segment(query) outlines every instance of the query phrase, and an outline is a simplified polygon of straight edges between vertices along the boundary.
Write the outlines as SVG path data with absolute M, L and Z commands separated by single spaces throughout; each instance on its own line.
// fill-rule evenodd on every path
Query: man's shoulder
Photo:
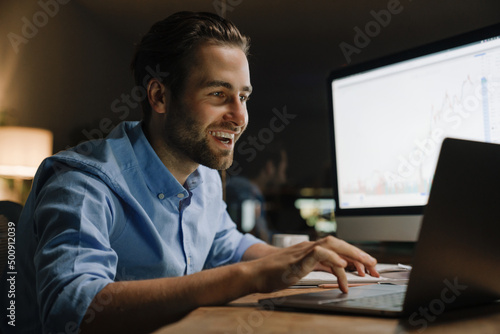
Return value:
M 137 122 L 123 122 L 118 125 L 106 138 L 93 140 L 80 143 L 76 146 L 60 152 L 46 159 L 39 169 L 39 174 L 64 173 L 70 171 L 76 171 L 94 175 L 100 178 L 113 179 L 123 174 L 124 170 L 136 167 L 137 161 L 134 157 L 131 137 L 135 127 L 140 126 Z

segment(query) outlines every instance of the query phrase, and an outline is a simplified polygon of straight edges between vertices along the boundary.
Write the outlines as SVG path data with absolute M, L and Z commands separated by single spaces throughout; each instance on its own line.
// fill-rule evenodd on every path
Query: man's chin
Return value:
M 232 165 L 233 161 L 232 157 L 229 159 L 223 159 L 219 160 L 218 164 L 212 168 L 220 171 L 227 170 Z
M 199 162 L 200 164 L 210 168 L 213 169 L 221 171 L 224 170 L 228 169 L 232 165 L 233 161 L 233 155 L 232 151 L 224 155 L 219 155 L 213 154 Z

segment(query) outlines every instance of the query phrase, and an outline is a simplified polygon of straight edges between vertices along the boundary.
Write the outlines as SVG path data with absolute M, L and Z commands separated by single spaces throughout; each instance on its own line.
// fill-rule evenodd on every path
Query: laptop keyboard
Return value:
M 403 304 L 405 295 L 405 292 L 399 292 L 393 293 L 380 295 L 376 296 L 364 297 L 355 299 L 351 299 L 340 301 L 331 302 L 325 304 L 334 304 L 345 307 L 359 308 L 382 309 L 402 309 Z

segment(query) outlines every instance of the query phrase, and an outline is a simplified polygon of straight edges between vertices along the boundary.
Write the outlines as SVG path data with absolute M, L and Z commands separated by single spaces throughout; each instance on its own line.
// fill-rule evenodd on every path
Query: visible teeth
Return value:
M 234 134 L 226 133 L 227 132 L 213 131 L 209 131 L 209 134 L 213 136 L 221 138 L 234 139 Z

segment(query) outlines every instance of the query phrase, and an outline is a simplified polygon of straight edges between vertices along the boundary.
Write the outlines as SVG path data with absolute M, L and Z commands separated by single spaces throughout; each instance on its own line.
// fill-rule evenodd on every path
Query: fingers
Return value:
M 375 268 L 377 261 L 366 253 L 342 240 L 332 237 L 327 237 L 314 242 L 305 242 L 283 249 L 274 255 L 273 263 L 283 265 L 287 263 L 284 273 L 282 275 L 283 281 L 287 286 L 295 284 L 298 280 L 313 270 L 319 268 L 324 268 L 331 272 L 337 277 L 340 290 L 346 294 L 348 290 L 348 283 L 345 269 L 349 262 L 355 267 L 360 276 L 365 276 L 365 271 L 373 276 L 378 277 L 379 275 Z
M 294 284 L 306 275 L 319 266 L 338 273 L 340 269 L 344 274 L 344 269 L 347 265 L 347 261 L 333 251 L 316 244 L 314 242 L 304 243 L 283 249 L 278 253 L 274 255 L 275 259 L 271 260 L 275 265 L 282 266 L 287 263 L 283 273 L 280 280 L 288 286 Z
M 316 245 L 312 250 L 310 255 L 314 260 L 319 262 L 323 266 L 329 268 L 331 271 L 337 278 L 340 290 L 345 293 L 349 292 L 348 291 L 348 282 L 347 277 L 345 271 L 345 267 L 347 266 L 348 262 L 335 252 L 322 246 Z
M 302 254 L 306 256 L 301 260 L 301 265 L 304 275 L 315 269 L 320 268 L 329 271 L 333 267 L 338 267 L 343 269 L 347 266 L 348 262 L 338 254 L 331 250 L 316 244 L 312 243 Z
M 330 249 L 353 262 L 356 266 L 356 262 L 363 264 L 369 270 L 373 269 L 376 274 L 376 270 L 374 268 L 377 262 L 375 258 L 372 257 L 365 252 L 354 246 L 344 241 L 331 236 L 329 236 L 324 238 L 317 241 L 317 245 L 318 244 L 326 248 Z M 358 267 L 355 268 L 359 269 Z
M 374 277 L 380 277 L 380 275 L 377 271 L 375 266 L 372 266 L 368 267 L 359 262 L 353 262 L 354 265 L 359 275 L 360 276 L 364 277 L 366 273 Z
M 339 272 L 339 268 L 345 276 L 344 268 L 347 266 L 348 262 L 335 252 L 314 243 L 311 243 L 306 249 L 302 249 L 301 256 L 293 266 L 293 272 L 298 276 L 302 277 L 306 275 L 310 272 L 319 268 L 328 271 L 332 271 L 332 273 Z
M 347 266 L 348 262 L 335 252 L 331 250 L 321 246 L 315 245 L 313 249 L 312 255 L 316 261 L 329 268 L 334 267 L 339 267 L 343 269 Z
M 359 276 L 360 276 L 364 277 L 365 275 L 365 267 L 362 263 L 356 262 L 354 262 L 354 266 L 355 266 Z
M 367 267 L 367 272 L 372 276 L 376 277 L 380 277 L 380 275 L 376 269 L 375 266 L 371 266 L 373 267 Z
M 367 272 L 372 276 L 376 277 L 380 277 L 380 275 L 377 271 L 375 267 L 377 263 L 376 259 L 370 256 L 370 255 L 356 247 L 342 240 L 336 238 L 332 236 L 329 236 L 320 240 L 316 243 L 324 247 L 332 250 L 339 255 L 354 265 L 360 276 L 365 276 L 365 272 Z M 339 286 L 341 286 L 340 281 L 340 277 L 336 275 L 341 272 L 338 269 L 334 273 L 339 279 Z M 344 269 L 342 271 L 343 276 L 345 276 Z M 347 289 L 347 284 L 344 288 Z
M 339 289 L 344 293 L 348 293 L 348 282 L 346 274 L 344 268 L 336 267 L 331 267 L 332 273 L 337 277 L 337 281 L 339 286 Z

